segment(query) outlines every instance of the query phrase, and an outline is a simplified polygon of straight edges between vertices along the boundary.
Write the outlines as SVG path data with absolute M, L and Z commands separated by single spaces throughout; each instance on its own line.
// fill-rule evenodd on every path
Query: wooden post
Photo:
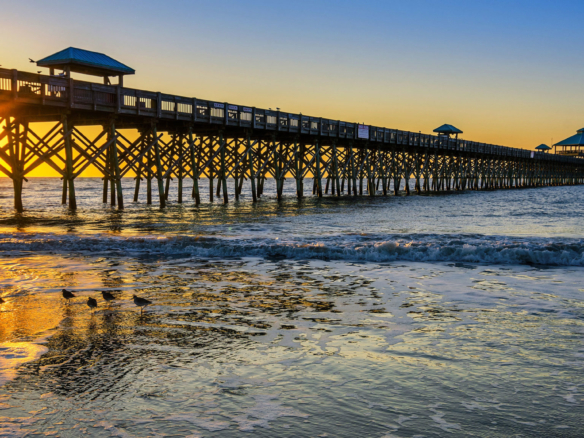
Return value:
M 363 171 L 365 158 L 365 154 L 363 149 L 359 149 L 359 154 L 360 158 L 359 163 L 361 165 L 359 169 L 359 176 L 358 174 L 359 180 L 359 195 L 362 196 L 363 194 Z
M 112 142 L 109 148 L 109 168 L 110 190 L 110 203 L 112 207 L 116 205 L 115 180 L 115 171 L 114 154 L 113 150 L 115 146 Z M 111 125 L 108 129 L 108 140 L 112 139 L 111 135 L 112 131 L 111 132 Z
M 112 153 L 115 182 L 115 190 L 117 194 L 118 210 L 122 210 L 124 209 L 122 189 L 121 180 L 121 175 L 118 158 L 117 149 L 117 140 L 115 139 L 112 143 Z M 110 132 L 111 138 L 116 138 L 115 125 L 112 120 L 110 127 Z M 114 187 L 112 183 L 112 193 Z M 115 205 L 113 201 L 111 205 Z
M 373 150 L 372 150 L 365 154 L 365 164 L 364 168 L 366 172 L 366 184 L 368 196 L 374 196 L 375 186 L 374 188 L 374 183 L 372 180 L 372 161 L 371 156 Z M 366 146 L 366 152 L 369 147 L 368 143 Z
M 152 168 L 153 162 L 152 155 L 153 153 L 151 148 L 147 155 L 147 205 L 152 205 L 152 177 L 153 179 Z M 152 135 L 152 131 L 150 131 L 149 140 L 154 141 L 154 137 Z
M 387 154 L 386 150 L 381 152 L 381 157 L 380 159 L 381 163 L 380 167 L 381 175 L 382 190 L 383 196 L 387 196 Z
M 73 173 L 73 155 L 71 143 L 71 136 L 69 130 L 67 117 L 66 115 L 62 117 L 63 132 L 65 145 L 66 163 L 66 171 L 64 175 L 64 181 L 67 180 L 66 185 L 64 182 L 64 190 L 68 184 L 69 206 L 69 210 L 76 210 L 77 207 L 75 193 Z
M 399 156 L 397 160 L 396 159 L 397 152 L 395 148 L 393 148 L 391 154 L 392 152 L 392 165 L 394 184 L 394 196 L 398 196 L 401 182 L 401 167 L 399 164 Z
M 139 192 L 140 188 L 141 176 L 141 169 L 139 168 L 136 175 L 135 180 L 135 188 L 134 193 L 133 202 L 138 202 Z
M 316 185 L 317 193 L 319 198 L 323 196 L 322 187 L 322 180 L 321 167 L 320 148 L 319 141 L 317 138 L 315 141 L 315 151 L 316 181 Z
M 355 165 L 355 160 L 353 148 L 353 143 L 351 142 L 349 146 L 349 150 L 350 158 L 351 175 L 349 183 L 349 194 L 355 196 L 357 196 L 357 179 Z M 352 188 L 351 190 L 351 186 L 352 184 Z
M 169 191 L 170 185 L 170 181 L 172 178 L 172 171 L 174 154 L 176 138 L 176 134 L 173 132 L 170 146 L 168 149 L 168 168 L 166 180 L 165 185 L 165 190 L 164 194 L 165 196 L 165 200 L 168 201 Z
M 18 213 L 22 213 L 24 211 L 23 207 L 22 196 L 23 183 L 23 179 L 19 177 L 15 177 L 11 180 L 13 181 L 14 195 L 14 205 L 15 209 Z
M 409 180 L 411 175 L 411 169 L 410 156 L 409 158 L 405 149 L 405 147 L 402 152 L 402 157 L 404 173 L 403 172 L 404 182 L 404 188 L 407 196 L 411 195 L 410 194 Z
M 196 157 L 194 144 L 192 132 L 192 125 L 189 128 L 189 148 L 191 160 L 191 169 L 193 184 L 192 196 L 195 200 L 195 205 L 200 205 L 200 197 L 198 180 L 199 172 L 198 161 Z M 200 153 L 197 155 L 200 156 Z
M 245 178 L 245 167 L 247 156 L 242 154 L 241 154 L 240 150 L 245 141 L 237 139 L 236 144 L 236 155 L 241 162 L 240 166 L 237 171 L 238 175 L 239 181 L 237 188 L 237 201 L 241 195 Z M 245 146 L 244 147 L 245 150 Z
M 303 165 L 305 153 L 305 144 L 301 143 L 298 148 L 297 140 L 295 140 L 295 148 L 297 149 L 297 153 L 295 163 L 296 180 L 297 188 L 297 198 L 300 199 L 303 197 Z
M 375 166 L 378 158 L 377 153 L 377 148 L 372 149 L 369 155 L 368 164 L 369 196 L 373 197 L 376 196 L 375 175 Z
M 348 161 L 347 162 L 348 159 L 347 148 L 343 148 L 344 154 L 344 162 L 343 171 L 341 174 L 341 185 L 340 190 L 341 188 L 341 194 L 344 194 L 345 188 L 345 181 L 347 177 Z
M 240 179 L 241 169 L 239 165 L 233 172 L 234 184 L 235 200 L 239 202 L 240 192 Z M 232 153 L 235 165 L 240 162 L 240 153 L 239 155 L 240 144 L 239 139 L 235 138 L 234 141 L 234 147 Z
M 248 130 L 247 135 L 247 157 L 250 175 L 250 180 L 252 195 L 253 202 L 256 203 L 257 201 L 257 197 L 255 179 L 255 172 L 254 167 L 253 152 L 251 146 L 250 132 Z
M 155 159 L 156 163 L 156 175 L 158 184 L 159 196 L 160 208 L 165 208 L 166 204 L 166 200 L 164 192 L 164 188 L 162 172 L 162 168 L 158 138 L 156 125 L 153 125 L 152 130 L 153 135 L 154 139 Z
M 277 198 L 278 202 L 282 200 L 282 187 L 283 183 L 282 178 L 283 180 L 282 171 L 282 163 L 283 145 L 280 141 L 276 146 L 276 141 L 275 136 L 272 136 L 272 146 L 274 149 L 274 158 L 276 182 Z
M 414 158 L 415 174 L 415 190 L 417 194 L 420 194 L 421 190 L 420 180 L 421 172 L 421 164 L 419 158 L 419 152 L 416 151 L 415 154 Z
M 108 173 L 104 172 L 103 177 L 103 204 L 107 204 L 108 192 L 108 186 L 110 175 L 109 177 L 110 165 L 110 154 L 109 147 L 106 151 L 105 165 L 104 168 Z M 106 129 L 105 125 L 104 127 L 104 131 Z M 66 180 L 65 177 L 64 180 Z
M 184 149 L 183 145 L 184 141 L 183 134 L 178 134 L 178 169 L 177 174 L 178 182 L 178 203 L 181 204 L 183 200 L 183 161 Z
M 66 150 L 65 168 L 64 166 L 62 180 L 63 181 L 62 188 L 62 205 L 66 205 L 67 204 L 68 192 L 68 179 L 69 181 L 68 174 L 68 168 L 67 163 L 68 163 L 67 159 L 68 155 Z M 63 135 L 65 138 L 66 134 L 66 123 L 62 124 L 63 130 Z M 15 128 L 18 129 L 18 126 Z M 63 117 L 66 118 L 66 116 Z
M 141 161 L 137 164 L 138 168 L 136 174 L 135 180 L 136 180 L 134 193 L 133 202 L 138 202 L 138 199 L 140 187 L 140 183 L 142 178 L 142 174 L 143 160 L 139 160 Z M 146 140 L 147 138 L 145 132 L 140 132 L 141 139 L 140 143 L 141 145 L 140 149 L 142 154 L 146 146 Z
M 22 162 L 24 158 L 20 159 L 21 155 L 24 155 L 24 153 L 21 154 L 22 141 L 20 135 L 20 124 L 15 122 L 11 127 L 9 119 L 6 124 L 9 130 L 8 134 L 9 138 L 10 157 L 12 158 L 12 163 L 10 163 L 12 168 L 12 177 L 14 193 L 14 205 L 15 209 L 18 213 L 22 213 L 24 211 L 22 198 L 23 184 L 24 179 L 23 174 Z
M 334 167 L 334 171 L 336 186 L 336 194 L 337 196 L 341 196 L 340 178 L 339 173 L 338 155 L 338 151 L 336 145 L 336 141 L 334 141 L 333 144 L 333 151 Z
M 210 202 L 213 202 L 214 198 L 214 172 L 215 168 L 214 161 L 213 158 L 209 163 L 208 168 L 209 166 L 209 198 Z M 208 137 L 209 139 L 209 157 L 213 156 L 214 141 L 214 137 Z
M 263 157 L 262 152 L 262 141 L 258 139 L 257 146 L 257 152 L 258 164 L 257 162 L 258 171 L 259 173 L 259 168 L 261 167 L 262 157 Z M 257 180 L 257 185 L 256 190 L 257 198 L 259 199 L 261 195 L 261 177 L 258 172 L 256 182 Z
M 68 180 L 66 175 L 63 175 L 62 180 L 63 181 L 62 188 L 62 205 L 66 205 L 67 204 L 68 190 Z M 66 171 L 66 165 L 65 167 L 65 173 Z
M 219 135 L 220 137 L 221 157 L 221 181 L 223 192 L 223 201 L 226 205 L 228 202 L 228 195 L 226 175 L 227 170 L 226 167 L 226 157 L 225 153 L 226 147 L 223 146 L 225 141 L 223 135 L 223 131 L 220 131 Z

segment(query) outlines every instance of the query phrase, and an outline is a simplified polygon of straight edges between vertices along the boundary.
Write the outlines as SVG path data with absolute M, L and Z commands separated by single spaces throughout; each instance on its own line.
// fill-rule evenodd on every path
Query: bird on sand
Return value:
M 106 291 L 101 291 L 103 298 L 108 304 L 115 299 L 114 295 Z
M 151 301 L 144 298 L 139 297 L 135 295 L 133 295 L 133 298 L 135 305 L 139 306 L 141 309 L 141 314 L 142 312 L 144 307 L 148 306 L 149 305 L 153 303 Z
M 5 302 L 5 300 L 4 299 L 0 297 L 0 304 L 6 303 Z
M 70 299 L 76 297 L 72 292 L 68 291 L 65 289 L 62 290 L 62 295 L 64 299 L 66 299 L 69 304 L 70 300 Z
M 93 298 L 89 297 L 87 301 L 87 305 L 91 308 L 89 309 L 94 309 L 98 307 L 97 301 Z

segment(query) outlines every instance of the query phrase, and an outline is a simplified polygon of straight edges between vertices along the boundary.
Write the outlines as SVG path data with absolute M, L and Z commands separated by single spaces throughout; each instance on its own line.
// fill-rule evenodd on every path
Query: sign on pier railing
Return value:
M 358 127 L 358 138 L 361 139 L 369 139 L 369 126 L 367 125 L 363 125 L 359 124 Z

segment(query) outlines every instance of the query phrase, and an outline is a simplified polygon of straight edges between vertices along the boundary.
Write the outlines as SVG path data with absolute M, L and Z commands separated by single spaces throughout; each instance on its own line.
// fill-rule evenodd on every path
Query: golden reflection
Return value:
M 0 305 L 0 342 L 12 341 L 16 339 L 33 338 L 41 333 L 58 326 L 63 318 L 67 318 L 81 311 L 84 298 L 80 297 L 74 300 L 71 305 L 67 305 L 61 296 L 61 289 L 66 288 L 75 290 L 77 295 L 83 295 L 85 291 L 91 291 L 98 283 L 99 276 L 84 263 L 78 260 L 57 256 L 32 256 L 28 257 L 9 259 L 0 259 L 0 294 L 5 302 Z
M 10 298 L 3 304 L 0 305 L 0 342 L 10 341 L 16 339 L 28 338 L 36 336 L 44 332 L 57 326 L 63 317 L 61 312 L 62 306 L 55 297 L 31 296 Z

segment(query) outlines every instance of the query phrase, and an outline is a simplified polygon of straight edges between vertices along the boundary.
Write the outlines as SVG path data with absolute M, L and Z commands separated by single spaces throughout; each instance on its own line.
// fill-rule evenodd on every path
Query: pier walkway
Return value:
M 211 202 L 216 195 L 226 203 L 230 198 L 226 184 L 228 177 L 235 180 L 234 198 L 238 199 L 245 185 L 249 186 L 254 203 L 262 196 L 265 178 L 275 178 L 279 199 L 285 181 L 293 181 L 299 198 L 305 195 L 304 179 L 311 178 L 309 190 L 313 195 L 387 195 L 391 187 L 396 195 L 401 187 L 409 194 L 410 180 L 415 179 L 415 191 L 474 190 L 581 184 L 584 180 L 584 159 L 530 151 L 435 135 L 424 134 L 266 109 L 226 102 L 219 102 L 134 89 L 118 85 L 100 84 L 61 77 L 0 68 L 0 158 L 5 164 L 0 166 L 0 172 L 13 179 L 15 210 L 23 211 L 22 192 L 28 174 L 44 162 L 63 177 L 63 202 L 76 209 L 75 179 L 91 165 L 103 174 L 103 200 L 123 210 L 125 200 L 120 179 L 129 174 L 137 176 L 133 199 L 137 201 L 141 183 L 145 182 L 148 203 L 153 203 L 153 194 L 162 209 L 166 204 L 171 180 L 178 184 L 178 203 L 183 202 L 183 181 L 188 177 L 194 182 L 191 196 L 196 204 L 200 204 L 199 185 L 203 178 L 209 181 Z M 99 126 L 99 134 L 92 139 L 82 132 L 84 126 Z M 38 126 L 39 122 L 52 122 L 52 128 L 40 135 Z

